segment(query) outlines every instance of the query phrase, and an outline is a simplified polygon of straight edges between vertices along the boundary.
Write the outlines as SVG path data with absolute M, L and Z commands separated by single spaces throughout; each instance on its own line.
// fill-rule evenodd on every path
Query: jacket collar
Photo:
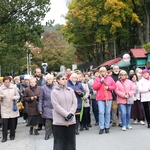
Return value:
M 69 89 L 71 88 L 66 85 L 65 86 L 59 84 L 54 87 L 58 90 L 63 89 L 71 90 Z
M 3 84 L 1 87 L 3 90 L 8 89 L 13 89 L 13 88 L 15 85 L 11 83 L 9 87 L 7 87 Z

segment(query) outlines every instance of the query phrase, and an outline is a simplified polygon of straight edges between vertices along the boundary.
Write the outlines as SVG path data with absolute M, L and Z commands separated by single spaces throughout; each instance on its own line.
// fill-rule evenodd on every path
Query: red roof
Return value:
M 107 61 L 99 66 L 100 67 L 106 66 L 110 66 L 119 62 L 122 58 L 119 57 L 108 61 Z
M 130 50 L 134 58 L 146 58 L 147 57 L 146 54 L 147 54 L 146 50 L 141 48 L 142 49 L 132 49 Z

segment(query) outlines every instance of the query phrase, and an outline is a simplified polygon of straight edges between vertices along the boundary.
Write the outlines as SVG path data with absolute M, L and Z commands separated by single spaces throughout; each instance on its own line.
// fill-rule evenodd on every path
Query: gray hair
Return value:
M 53 80 L 54 78 L 54 76 L 50 74 L 47 74 L 45 78 L 46 82 L 49 78 Z
M 66 76 L 67 78 L 67 74 L 63 72 L 59 72 L 56 76 L 56 80 L 59 80 L 61 77 Z

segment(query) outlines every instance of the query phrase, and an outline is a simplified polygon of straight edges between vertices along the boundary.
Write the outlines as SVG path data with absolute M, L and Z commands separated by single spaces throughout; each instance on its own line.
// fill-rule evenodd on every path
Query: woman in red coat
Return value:
M 115 82 L 111 76 L 109 76 L 105 67 L 102 67 L 99 69 L 100 75 L 94 80 L 93 89 L 98 92 L 96 94 L 96 99 L 98 102 L 99 118 L 99 125 L 100 129 L 99 134 L 102 134 L 104 131 L 105 128 L 105 133 L 109 133 L 110 118 L 110 114 L 112 102 L 112 90 L 115 90 L 116 87 Z

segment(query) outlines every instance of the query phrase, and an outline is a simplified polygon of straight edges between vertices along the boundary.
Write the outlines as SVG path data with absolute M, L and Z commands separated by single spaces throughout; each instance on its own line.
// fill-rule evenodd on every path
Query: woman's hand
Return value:
M 34 100 L 34 96 L 33 97 L 32 95 L 31 100 Z
M 6 97 L 4 95 L 0 95 L 0 98 L 3 99 Z
M 131 96 L 127 93 L 125 96 L 125 98 L 129 98 Z

